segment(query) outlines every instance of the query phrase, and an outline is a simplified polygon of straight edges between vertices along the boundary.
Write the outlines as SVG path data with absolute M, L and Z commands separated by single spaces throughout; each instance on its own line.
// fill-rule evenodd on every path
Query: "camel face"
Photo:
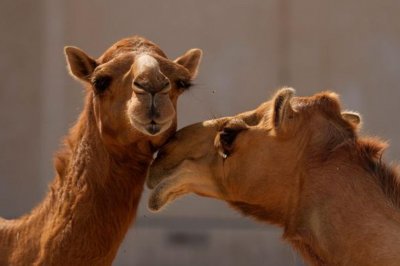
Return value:
M 145 134 L 155 135 L 168 129 L 174 121 L 176 104 L 176 97 L 173 96 L 171 83 L 168 77 L 161 71 L 159 62 L 152 56 L 146 54 L 142 54 L 135 57 L 135 61 L 132 67 L 131 72 L 132 88 L 134 92 L 133 97 L 128 102 L 128 115 L 131 125 L 135 127 L 138 130 Z M 185 79 L 190 79 L 190 76 Z
M 177 100 L 180 94 L 190 87 L 191 81 L 195 78 L 201 57 L 201 49 L 192 49 L 174 61 L 169 60 L 157 46 L 144 39 L 122 39 L 111 47 L 97 60 L 91 58 L 78 48 L 68 46 L 65 51 L 71 74 L 78 79 L 86 83 L 89 89 L 93 91 L 93 105 L 99 130 L 103 138 L 119 144 L 128 144 L 138 138 L 150 138 L 151 142 L 160 143 L 176 129 L 176 112 Z
M 303 167 L 307 167 L 308 161 L 323 156 L 327 149 L 333 148 L 345 141 L 352 139 L 360 119 L 357 114 L 340 111 L 340 106 L 336 95 L 332 93 L 322 93 L 309 97 L 294 97 L 294 89 L 285 88 L 277 92 L 273 99 L 263 104 L 254 110 L 234 116 L 207 121 L 189 126 L 181 130 L 159 151 L 159 155 L 151 167 L 147 183 L 150 188 L 154 188 L 149 200 L 149 209 L 156 211 L 172 200 L 184 194 L 192 192 L 204 196 L 217 198 L 233 203 L 242 203 L 257 205 L 268 203 L 272 209 L 285 209 L 288 187 L 292 185 L 294 177 Z

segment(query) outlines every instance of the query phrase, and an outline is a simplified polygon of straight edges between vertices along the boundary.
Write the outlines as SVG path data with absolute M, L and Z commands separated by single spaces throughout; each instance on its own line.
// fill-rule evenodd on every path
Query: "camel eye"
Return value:
M 193 85 L 189 82 L 191 81 L 182 80 L 178 80 L 176 83 L 176 86 L 181 89 L 185 90 L 190 88 Z
M 99 76 L 94 79 L 92 83 L 95 89 L 96 93 L 100 94 L 102 93 L 110 86 L 112 79 L 110 76 Z
M 231 120 L 222 127 L 217 136 L 216 141 L 216 146 L 218 149 L 218 153 L 225 159 L 229 157 L 232 153 L 234 149 L 234 143 L 239 133 L 248 129 L 250 128 L 248 126 L 243 120 L 239 119 L 234 119 L 232 120 Z
M 230 151 L 232 148 L 233 142 L 235 141 L 236 137 L 240 131 L 240 130 L 232 128 L 224 128 L 220 133 L 219 135 L 222 148 L 226 151 Z

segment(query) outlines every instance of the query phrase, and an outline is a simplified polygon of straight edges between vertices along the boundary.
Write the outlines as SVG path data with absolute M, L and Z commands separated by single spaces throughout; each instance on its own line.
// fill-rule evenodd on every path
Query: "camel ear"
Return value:
M 358 129 L 361 127 L 362 121 L 360 114 L 356 112 L 349 111 L 345 111 L 341 113 L 343 119 L 347 121 L 351 124 L 357 129 Z
M 70 73 L 73 77 L 86 82 L 90 82 L 90 77 L 97 65 L 96 61 L 81 50 L 77 47 L 67 46 L 64 50 Z
M 290 101 L 293 96 L 294 96 L 295 92 L 296 91 L 292 88 L 281 88 L 276 94 L 273 101 L 273 112 L 272 119 L 273 125 L 276 130 L 283 131 L 287 128 L 288 122 L 290 120 L 293 118 L 295 112 L 292 108 Z
M 197 76 L 197 75 L 202 56 L 202 50 L 200 49 L 190 49 L 183 55 L 177 58 L 174 62 L 185 67 L 189 72 L 192 80 L 193 79 Z

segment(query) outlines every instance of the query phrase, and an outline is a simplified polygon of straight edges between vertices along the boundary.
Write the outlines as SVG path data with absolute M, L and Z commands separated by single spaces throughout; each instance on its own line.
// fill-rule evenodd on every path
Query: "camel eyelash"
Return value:
M 219 133 L 220 137 L 220 141 L 223 146 L 228 147 L 232 146 L 233 143 L 236 138 L 236 137 L 241 130 L 239 129 L 229 128 L 225 128 Z
M 109 76 L 100 76 L 93 79 L 92 84 L 96 91 L 96 93 L 101 93 L 105 91 L 110 85 L 112 81 L 112 78 Z
M 193 84 L 189 81 L 182 80 L 178 80 L 177 82 L 176 80 L 176 85 L 178 88 L 185 89 L 189 89 Z
M 219 133 L 219 147 L 218 152 L 220 156 L 224 159 L 226 159 L 232 154 L 233 150 L 233 145 L 236 139 L 238 134 L 246 128 L 234 128 L 224 127 Z

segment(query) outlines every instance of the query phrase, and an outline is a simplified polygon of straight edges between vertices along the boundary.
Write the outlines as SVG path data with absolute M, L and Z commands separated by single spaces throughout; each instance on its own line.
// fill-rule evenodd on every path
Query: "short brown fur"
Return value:
M 326 92 L 309 97 L 293 97 L 294 90 L 288 88 L 278 91 L 274 98 L 256 109 L 236 116 L 217 119 L 189 126 L 179 131 L 161 150 L 150 171 L 148 185 L 154 189 L 149 200 L 149 208 L 157 211 L 170 201 L 181 195 L 192 192 L 205 196 L 224 200 L 241 212 L 262 221 L 275 224 L 283 228 L 285 239 L 302 254 L 305 260 L 312 265 L 400 265 L 400 177 L 395 168 L 388 166 L 382 161 L 381 156 L 386 144 L 376 138 L 360 137 L 358 133 L 360 118 L 356 113 L 342 112 L 338 98 L 334 93 Z
M 119 41 L 110 48 L 96 61 L 77 48 L 68 46 L 65 51 L 71 74 L 86 85 L 86 98 L 83 110 L 75 126 L 73 126 L 65 140 L 65 145 L 55 157 L 56 176 L 45 199 L 29 214 L 15 220 L 0 219 L 0 265 L 111 265 L 124 236 L 135 217 L 148 167 L 152 159 L 152 154 L 176 129 L 176 105 L 177 99 L 184 89 L 177 86 L 177 82 L 189 82 L 195 75 L 201 54 L 201 50 L 193 49 L 174 62 L 167 59 L 165 55 L 156 45 L 141 37 L 136 36 Z M 155 85 L 151 95 L 147 91 L 135 87 L 134 82 L 139 75 L 148 81 L 163 80 L 164 84 L 162 88 Z M 188 68 L 179 61 L 183 59 L 195 65 Z M 150 104 L 152 97 L 156 99 Z

